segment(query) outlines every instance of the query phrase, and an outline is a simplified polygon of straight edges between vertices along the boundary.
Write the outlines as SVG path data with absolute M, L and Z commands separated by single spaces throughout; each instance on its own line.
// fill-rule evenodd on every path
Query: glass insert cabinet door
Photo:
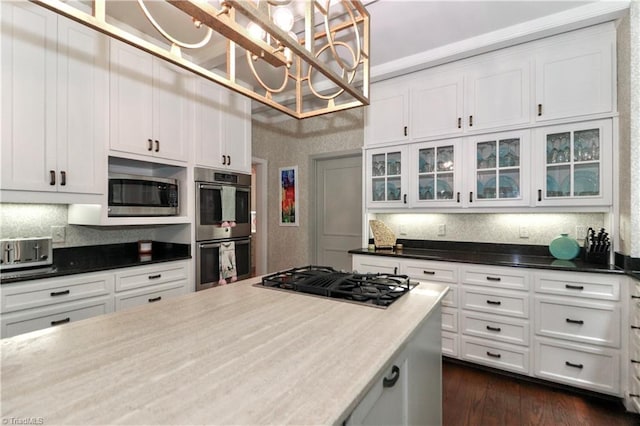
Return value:
M 457 159 L 456 145 L 452 144 L 445 144 L 441 146 L 434 144 L 428 144 L 417 149 L 417 175 L 418 185 L 416 197 L 418 201 L 442 201 L 453 200 L 457 195 L 455 192 L 455 179 L 456 173 L 459 173 Z
M 612 194 L 612 171 L 611 161 L 612 139 L 612 120 L 593 120 L 595 121 L 541 128 L 537 130 L 536 142 L 538 165 L 541 161 L 537 200 L 538 204 L 557 205 L 610 205 Z
M 601 192 L 600 183 L 601 167 L 600 163 L 601 149 L 601 136 L 599 127 L 589 129 L 546 134 L 546 197 L 550 198 L 559 197 L 572 197 L 599 196 Z
M 393 204 L 403 202 L 404 188 L 404 175 L 405 171 L 404 156 L 405 158 L 404 149 L 390 149 L 386 151 L 375 150 L 369 153 L 371 179 L 369 183 L 371 192 L 370 197 L 370 201 L 377 203 L 382 203 L 389 202 Z
M 518 200 L 523 198 L 521 190 L 523 182 L 522 163 L 522 154 L 524 150 L 522 137 L 518 135 L 508 136 L 503 137 L 482 137 L 475 140 L 475 199 L 480 200 Z M 470 202 L 473 202 L 473 194 L 470 194 Z

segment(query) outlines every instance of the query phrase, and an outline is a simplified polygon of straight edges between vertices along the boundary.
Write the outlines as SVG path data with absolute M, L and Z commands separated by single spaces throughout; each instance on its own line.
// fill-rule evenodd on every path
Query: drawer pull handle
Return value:
M 486 300 L 486 303 L 492 305 L 501 305 L 501 301 Z
M 393 274 L 396 275 L 398 274 L 398 267 L 394 267 L 394 271 Z
M 501 358 L 501 354 L 491 353 L 493 352 L 487 351 L 486 354 L 487 356 L 500 359 Z
M 423 270 L 423 273 L 427 275 L 435 275 L 436 272 L 435 271 L 431 271 Z
M 630 359 L 631 363 L 640 364 L 640 361 L 638 360 L 631 359 L 631 361 Z
M 148 276 L 148 279 L 153 280 L 153 279 L 157 279 L 161 278 L 161 274 L 155 274 L 157 275 L 152 275 Z
M 51 296 L 53 297 L 66 295 L 70 294 L 70 290 L 68 288 L 67 290 L 54 292 L 51 292 L 50 295 Z
M 566 318 L 566 322 L 568 323 L 575 324 L 583 325 L 584 323 L 584 321 L 582 320 L 575 320 L 568 318 Z
M 501 328 L 499 327 L 497 327 L 489 326 L 487 324 L 486 329 L 488 330 L 497 332 L 501 332 Z
M 579 285 L 575 285 L 565 284 L 565 288 L 575 290 L 584 290 L 584 286 Z
M 486 280 L 490 281 L 494 281 L 498 282 L 502 280 L 501 279 L 500 277 L 496 277 L 488 276 L 487 275 Z
M 50 185 L 53 186 L 56 184 L 55 171 L 53 170 L 51 170 L 49 171 L 50 175 Z
M 640 326 L 637 326 L 631 325 L 631 328 L 634 329 L 640 329 Z
M 567 366 L 580 369 L 583 369 L 583 364 L 575 364 L 568 361 L 566 361 L 565 364 Z
M 153 303 L 161 300 L 163 298 L 160 296 L 157 297 L 148 299 L 149 304 L 150 303 Z
M 389 388 L 394 386 L 399 378 L 400 374 L 400 370 L 398 366 L 394 365 L 392 368 L 392 373 L 390 378 L 384 377 L 383 380 L 383 387 L 385 388 Z
M 640 296 L 638 296 L 632 295 L 631 298 L 634 299 L 640 299 Z
M 55 326 L 71 322 L 70 317 L 68 317 L 63 319 L 55 321 L 51 321 L 51 326 Z

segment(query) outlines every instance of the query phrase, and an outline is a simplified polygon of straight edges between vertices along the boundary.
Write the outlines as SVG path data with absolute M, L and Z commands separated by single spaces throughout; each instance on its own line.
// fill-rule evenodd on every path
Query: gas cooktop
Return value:
M 386 308 L 418 284 L 409 281 L 408 276 L 402 275 L 375 273 L 363 273 L 338 271 L 330 267 L 309 265 L 304 267 L 295 268 L 279 272 L 263 277 L 260 286 L 305 293 L 344 300 L 375 307 Z

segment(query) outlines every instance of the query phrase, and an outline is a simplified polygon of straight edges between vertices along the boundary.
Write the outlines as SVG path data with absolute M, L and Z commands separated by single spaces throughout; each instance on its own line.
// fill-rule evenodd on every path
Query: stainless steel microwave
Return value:
M 108 189 L 108 216 L 175 216 L 179 214 L 178 180 L 174 179 L 126 174 L 110 174 Z

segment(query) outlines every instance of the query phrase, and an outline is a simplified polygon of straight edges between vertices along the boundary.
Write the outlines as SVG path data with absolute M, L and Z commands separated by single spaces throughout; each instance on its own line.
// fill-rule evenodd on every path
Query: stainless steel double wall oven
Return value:
M 218 285 L 220 281 L 221 251 L 232 242 L 235 250 L 235 267 L 238 279 L 248 278 L 251 274 L 251 175 L 195 167 L 194 171 L 196 202 L 196 291 L 213 287 Z

